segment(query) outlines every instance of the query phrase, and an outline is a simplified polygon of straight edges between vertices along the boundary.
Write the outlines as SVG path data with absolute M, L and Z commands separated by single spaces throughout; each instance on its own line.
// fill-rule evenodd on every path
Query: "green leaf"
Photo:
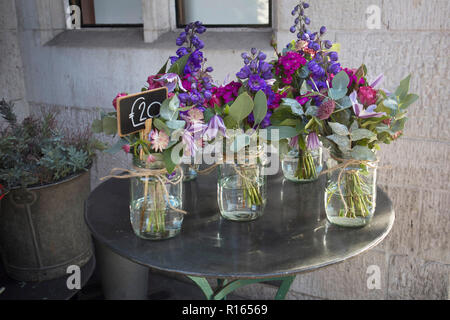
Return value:
M 172 147 L 167 149 L 163 151 L 163 158 L 167 172 L 170 174 L 173 172 L 177 164 L 172 160 L 172 151 L 174 150 L 175 146 Z M 182 158 L 178 155 L 174 155 L 175 157 L 179 157 L 180 159 Z
M 395 94 L 399 99 L 399 100 L 403 100 L 406 96 L 408 93 L 410 87 L 410 83 L 411 75 L 408 75 L 406 78 L 401 81 L 399 87 L 396 89 Z
M 358 129 L 359 128 L 358 123 L 356 120 L 351 124 L 350 129 L 350 131 L 353 131 Z
M 300 70 L 299 75 L 300 78 L 305 79 L 307 78 L 310 72 L 310 70 L 309 70 L 307 65 L 303 66 Z
M 171 99 L 166 99 L 161 106 L 160 110 L 160 114 L 162 118 L 168 121 L 175 120 L 178 118 L 179 110 L 178 112 L 179 100 L 178 98 L 179 97 L 175 96 Z
M 353 159 L 360 160 L 365 160 L 374 161 L 376 160 L 376 156 L 374 152 L 369 149 L 369 148 L 365 146 L 361 146 L 357 145 L 352 149 L 350 153 Z
M 346 152 L 350 150 L 351 148 L 351 142 L 349 138 L 348 137 L 334 134 L 326 137 L 328 139 L 332 141 L 338 145 L 341 151 Z
M 271 126 L 267 128 L 267 140 L 272 141 L 276 141 L 284 139 L 291 138 L 296 136 L 301 132 L 296 128 L 295 128 L 287 126 Z M 276 130 L 278 130 L 278 139 L 275 134 Z
M 304 115 L 303 107 L 302 106 L 297 100 L 288 98 L 283 98 L 282 101 L 283 101 L 282 104 L 284 106 L 288 106 L 290 107 L 293 114 L 300 116 Z
M 204 119 L 205 123 L 209 123 L 209 122 L 211 119 L 215 114 L 213 110 L 214 109 L 208 108 L 206 108 L 203 114 L 204 115 Z
M 180 76 L 183 75 L 185 67 L 189 58 L 191 54 L 192 53 L 189 53 L 176 61 L 169 69 L 167 73 L 174 73 L 180 75 Z
M 346 126 L 339 123 L 331 122 L 328 123 L 332 130 L 336 135 L 343 136 L 347 136 L 350 134 L 348 129 Z
M 128 142 L 127 140 L 122 138 L 123 139 L 119 139 L 113 146 L 106 150 L 105 151 L 105 152 L 110 154 L 114 154 L 120 151 L 121 151 L 123 146 L 128 144 Z
M 229 115 L 223 119 L 224 121 L 224 123 L 227 129 L 235 129 L 239 127 L 239 123 L 234 120 L 234 118 Z
M 93 121 L 92 124 L 91 128 L 92 132 L 99 134 L 99 133 L 103 132 L 103 124 L 102 120 L 98 119 L 97 119 Z
M 254 100 L 254 110 L 253 108 L 254 120 L 255 124 L 260 124 L 264 119 L 267 114 L 267 98 L 263 91 L 259 90 L 256 94 Z
M 166 122 L 167 127 L 174 130 L 180 129 L 185 127 L 186 123 L 184 120 L 171 120 Z
M 315 116 L 313 117 L 317 116 L 318 108 L 317 106 L 311 105 L 308 101 L 306 112 L 305 114 L 308 116 Z
M 376 138 L 376 134 L 373 132 L 369 130 L 365 129 L 356 129 L 351 132 L 351 140 L 354 141 L 358 141 L 364 139 L 369 139 Z
M 280 107 L 276 109 L 276 110 L 272 115 L 270 119 L 271 123 L 274 125 L 280 125 L 286 119 L 298 119 L 298 117 L 293 114 L 290 108 L 291 107 L 286 107 L 280 106 Z
M 347 108 L 352 107 L 352 102 L 349 96 L 344 96 L 344 97 L 340 99 L 336 102 L 339 104 L 337 106 L 341 108 Z
M 103 131 L 106 135 L 115 135 L 117 132 L 117 119 L 113 117 L 105 116 L 102 121 Z
M 161 131 L 163 131 L 168 135 L 170 135 L 170 130 L 168 126 L 163 121 L 158 118 L 154 118 L 153 121 L 153 123 L 154 127 Z
M 333 78 L 332 83 L 332 85 L 333 89 L 341 91 L 342 90 L 348 91 L 347 90 L 347 88 L 350 82 L 350 79 L 346 72 L 344 70 L 340 72 Z
M 419 96 L 415 94 L 408 94 L 405 98 L 400 101 L 400 108 L 403 109 L 407 108 L 408 107 L 419 99 Z
M 245 92 L 244 92 L 236 98 L 235 102 L 230 106 L 229 110 L 229 114 L 235 121 L 239 123 L 243 120 L 252 112 L 254 107 L 254 103 L 251 97 Z
M 328 90 L 328 95 L 331 99 L 336 100 L 342 99 L 342 98 L 346 96 L 347 92 L 347 88 L 343 89 L 335 88 L 333 87 Z
M 168 58 L 165 64 L 164 64 L 158 72 L 157 74 L 165 74 L 166 72 L 169 59 Z

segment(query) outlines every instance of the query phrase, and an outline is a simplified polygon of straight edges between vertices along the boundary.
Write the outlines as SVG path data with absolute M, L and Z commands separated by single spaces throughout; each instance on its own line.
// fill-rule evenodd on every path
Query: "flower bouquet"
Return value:
M 266 54 L 252 47 L 251 53 L 242 53 L 244 65 L 236 75 L 238 79 L 225 85 L 213 88 L 213 96 L 210 102 L 211 107 L 205 111 L 205 118 L 209 120 L 208 128 L 205 132 L 205 140 L 209 141 L 216 140 L 218 132 L 222 133 L 221 137 L 225 137 L 225 144 L 219 144 L 223 158 L 219 167 L 218 192 L 218 202 L 222 216 L 230 220 L 247 221 L 255 219 L 262 214 L 265 204 L 265 187 L 266 179 L 263 173 L 263 168 L 265 161 L 262 155 L 264 147 L 259 135 L 259 129 L 267 128 L 270 124 L 270 118 L 273 109 L 277 108 L 281 99 L 280 95 L 272 91 L 271 86 L 274 80 L 271 71 L 272 67 L 266 60 Z
M 156 75 L 148 76 L 147 84 L 141 91 L 156 90 L 167 87 L 168 97 L 160 106 L 159 117 L 153 118 L 151 128 L 120 138 L 118 142 L 106 152 L 112 153 L 122 150 L 133 155 L 134 171 L 124 170 L 128 174 L 112 177 L 119 178 L 130 178 L 130 206 L 131 222 L 136 235 L 146 239 L 163 239 L 172 237 L 180 232 L 184 212 L 182 208 L 182 188 L 183 172 L 180 167 L 182 155 L 193 156 L 202 145 L 203 132 L 207 129 L 203 112 L 212 97 L 212 88 L 211 67 L 205 67 L 206 60 L 201 50 L 205 46 L 198 36 L 207 30 L 199 21 L 188 25 L 175 42 L 182 47 L 177 50 L 176 56 L 172 56 Z M 102 118 L 93 123 L 94 132 L 116 136 L 117 132 L 117 112 L 102 113 Z M 113 106 L 117 108 L 118 98 L 127 97 L 127 93 L 120 93 L 113 101 Z M 172 63 L 168 69 L 168 61 Z
M 322 27 L 319 32 L 313 33 L 308 31 L 304 24 L 309 24 L 309 19 L 304 16 L 304 10 L 309 6 L 302 1 L 294 10 L 293 14 L 299 13 L 299 17 L 295 21 L 300 23 L 298 41 L 289 44 L 285 52 L 302 56 L 308 61 L 301 69 L 297 69 L 294 75 L 292 84 L 294 99 L 290 98 L 284 99 L 283 105 L 271 117 L 272 122 L 278 121 L 280 125 L 302 128 L 308 132 L 308 140 L 311 135 L 318 134 L 337 164 L 326 171 L 332 174 L 325 193 L 325 203 L 327 216 L 330 222 L 346 226 L 362 226 L 369 222 L 375 210 L 377 153 L 380 143 L 390 143 L 400 137 L 406 120 L 406 109 L 420 97 L 409 92 L 410 76 L 402 80 L 395 92 L 379 89 L 383 76 L 379 76 L 372 82 L 367 81 L 367 69 L 365 65 L 355 70 L 342 68 L 338 60 L 338 52 L 330 50 L 333 46 L 331 42 L 320 40 L 327 28 Z M 298 26 L 293 26 L 291 31 L 295 32 Z

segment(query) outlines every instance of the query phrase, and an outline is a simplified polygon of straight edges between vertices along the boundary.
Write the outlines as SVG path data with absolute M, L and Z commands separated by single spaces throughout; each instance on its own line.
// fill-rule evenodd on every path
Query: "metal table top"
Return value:
M 343 261 L 359 254 L 377 245 L 389 232 L 393 224 L 395 216 L 391 201 L 383 191 L 378 188 L 376 212 L 370 224 L 362 228 L 345 228 L 332 225 L 325 219 L 324 200 L 325 176 L 315 183 L 305 184 L 296 184 L 286 180 L 280 175 L 268 177 L 267 194 L 267 203 L 264 215 L 257 220 L 250 222 L 236 222 L 224 220 L 220 215 L 217 204 L 216 191 L 216 174 L 210 174 L 184 184 L 184 207 L 189 213 L 184 219 L 181 233 L 174 238 L 160 241 L 143 240 L 134 235 L 130 222 L 129 211 L 129 180 L 111 179 L 98 186 L 91 194 L 86 204 L 85 219 L 94 237 L 116 253 L 139 264 L 157 269 L 191 276 L 221 278 L 263 278 L 293 275 Z

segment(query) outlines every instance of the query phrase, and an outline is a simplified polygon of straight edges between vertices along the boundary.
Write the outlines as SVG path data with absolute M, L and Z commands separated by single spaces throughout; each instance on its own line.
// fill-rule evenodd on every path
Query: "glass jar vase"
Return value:
M 371 220 L 375 211 L 376 201 L 376 183 L 377 167 L 375 163 L 369 163 L 358 166 L 349 166 L 335 170 L 329 175 L 329 179 L 325 193 L 325 209 L 328 220 L 333 224 L 346 227 L 361 227 L 367 225 Z
M 293 149 L 283 156 L 281 163 L 283 174 L 286 179 L 291 181 L 296 182 L 304 183 L 316 181 L 319 177 L 319 175 L 323 168 L 323 152 L 322 147 L 318 147 L 317 149 L 304 151 L 300 149 Z
M 176 210 L 182 208 L 182 198 L 183 186 L 180 169 L 176 168 L 172 174 L 167 173 L 136 177 L 130 178 L 130 214 L 131 224 L 136 235 L 141 238 L 151 240 L 159 240 L 171 238 L 177 235 L 181 230 L 184 214 Z M 134 159 L 133 163 L 137 172 L 141 169 L 148 169 L 156 172 L 160 171 L 164 171 L 164 164 L 161 160 L 150 163 Z
M 235 158 L 231 163 L 226 162 L 219 165 L 218 170 L 218 174 L 217 193 L 219 209 L 222 217 L 228 220 L 239 221 L 251 221 L 256 219 L 263 215 L 264 209 L 266 202 L 266 184 L 267 178 L 264 174 L 264 165 L 261 159 L 250 158 L 246 157 L 243 161 L 239 161 Z

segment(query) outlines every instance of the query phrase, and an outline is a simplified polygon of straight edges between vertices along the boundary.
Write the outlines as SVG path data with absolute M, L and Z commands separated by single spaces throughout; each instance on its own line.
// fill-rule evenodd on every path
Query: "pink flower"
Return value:
M 152 163 L 156 161 L 156 157 L 150 154 L 147 159 L 148 164 L 149 163 Z
M 322 103 L 318 109 L 317 113 L 317 117 L 321 120 L 325 120 L 329 118 L 334 111 L 336 106 L 336 105 L 335 101 L 330 99 L 325 102 Z
M 150 135 L 152 149 L 156 151 L 157 152 L 161 152 L 165 149 L 166 149 L 169 143 L 169 137 L 166 133 L 162 131 L 158 131 L 157 129 L 154 129 L 150 132 L 149 137 Z
M 350 88 L 353 84 L 357 82 L 357 77 L 355 74 L 357 70 L 358 69 L 352 69 L 344 68 L 344 70 L 348 75 L 350 78 L 350 82 L 348 86 Z M 362 78 L 361 78 L 358 84 L 361 85 L 365 85 L 365 80 Z
M 119 95 L 118 93 L 114 99 L 113 99 L 112 103 L 115 110 L 117 110 L 117 99 L 121 97 L 126 96 L 129 94 L 127 93 L 119 93 Z
M 130 153 L 130 145 L 126 144 L 127 145 L 123 145 L 122 148 L 123 149 L 125 153 Z
M 379 118 L 387 115 L 385 112 L 376 112 L 377 105 L 374 104 L 369 106 L 365 109 L 363 105 L 359 103 L 357 99 L 357 95 L 356 91 L 353 91 L 350 95 L 349 97 L 352 102 L 353 106 L 353 110 L 356 116 L 357 117 L 362 119 L 373 118 L 371 117 Z
M 364 106 L 368 106 L 376 103 L 377 99 L 377 91 L 372 88 L 373 87 L 367 86 L 363 86 L 365 87 L 360 87 L 358 91 L 358 99 Z
M 149 90 L 154 89 L 161 88 L 162 86 L 163 85 L 159 82 L 155 81 L 156 79 L 154 78 L 158 78 L 162 75 L 160 74 L 156 75 L 153 75 L 148 77 L 147 82 L 149 86 L 148 87 Z

